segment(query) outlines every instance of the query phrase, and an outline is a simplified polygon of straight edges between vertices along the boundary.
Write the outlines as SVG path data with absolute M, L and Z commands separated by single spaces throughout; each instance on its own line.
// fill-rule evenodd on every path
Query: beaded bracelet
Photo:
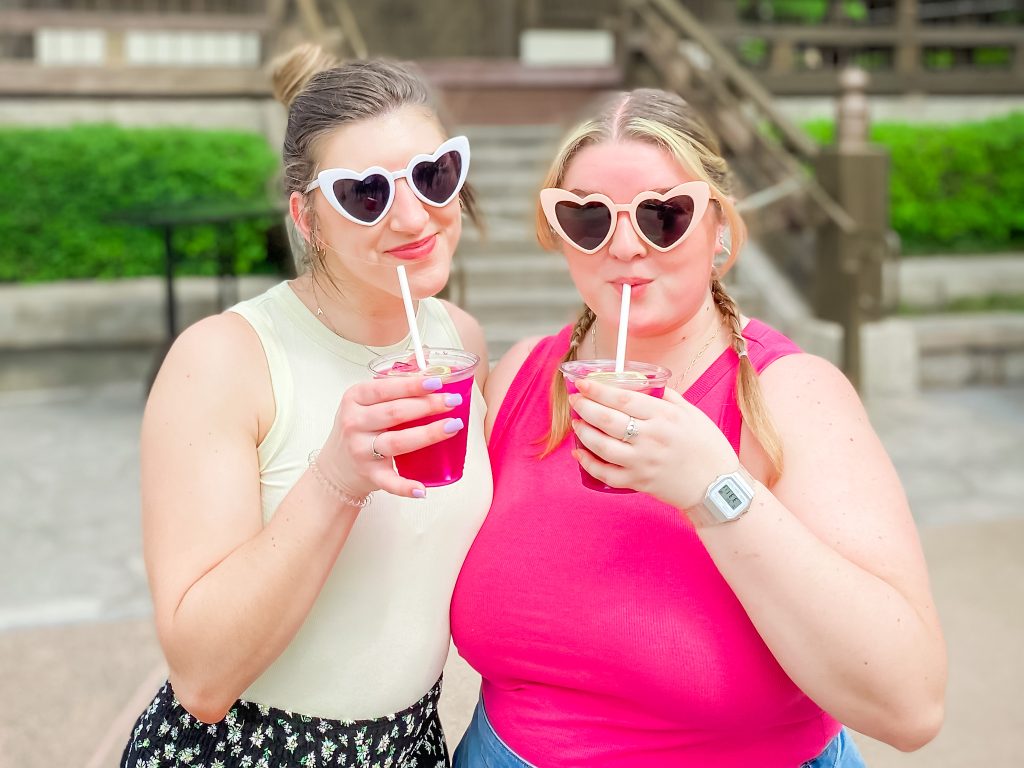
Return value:
M 320 484 L 334 496 L 348 506 L 363 508 L 369 504 L 372 498 L 372 493 L 368 494 L 363 497 L 354 497 L 327 477 L 316 462 L 321 450 L 317 449 L 311 452 L 308 457 L 308 466 L 313 475 Z

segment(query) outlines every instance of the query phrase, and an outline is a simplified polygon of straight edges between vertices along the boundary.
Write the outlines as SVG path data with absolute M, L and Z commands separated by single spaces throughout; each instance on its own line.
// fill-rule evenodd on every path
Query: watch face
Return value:
M 710 488 L 706 497 L 705 506 L 716 519 L 722 522 L 734 520 L 744 513 L 749 506 L 753 496 L 753 491 L 744 481 L 740 475 L 734 473 L 720 477 Z
M 731 485 L 727 482 L 719 487 L 718 494 L 725 502 L 732 511 L 736 510 L 742 505 L 743 500 L 733 489 Z

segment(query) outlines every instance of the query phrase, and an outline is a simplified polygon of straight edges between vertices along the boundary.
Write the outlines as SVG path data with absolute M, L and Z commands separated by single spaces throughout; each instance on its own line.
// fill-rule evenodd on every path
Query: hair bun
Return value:
M 271 77 L 273 93 L 276 99 L 288 108 L 313 76 L 319 72 L 337 67 L 340 63 L 339 59 L 316 44 L 302 43 L 271 61 Z

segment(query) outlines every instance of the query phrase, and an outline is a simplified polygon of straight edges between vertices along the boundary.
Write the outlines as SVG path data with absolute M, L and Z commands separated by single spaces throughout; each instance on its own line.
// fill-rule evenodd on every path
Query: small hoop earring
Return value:
M 319 236 L 315 221 L 310 229 L 310 237 L 308 243 L 313 256 L 322 263 L 326 260 L 326 250 Z

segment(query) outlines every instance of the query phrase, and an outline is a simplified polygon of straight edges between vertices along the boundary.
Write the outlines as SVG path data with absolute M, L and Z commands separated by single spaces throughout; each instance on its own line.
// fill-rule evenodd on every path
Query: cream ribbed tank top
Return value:
M 465 476 L 451 486 L 428 489 L 426 500 L 406 499 L 379 491 L 360 514 L 310 614 L 285 652 L 243 693 L 242 699 L 317 717 L 347 720 L 373 718 L 402 710 L 422 697 L 440 677 L 450 645 L 449 608 L 456 577 L 491 502 L 492 478 L 483 433 L 485 403 L 477 385 L 473 386 Z M 259 335 L 268 362 L 276 408 L 275 420 L 258 450 L 264 523 L 271 518 L 283 498 L 307 468 L 307 455 L 326 440 L 343 393 L 350 385 L 370 378 L 367 364 L 378 354 L 335 335 L 310 313 L 285 281 L 267 291 L 230 309 L 245 318 Z M 462 342 L 442 302 L 430 297 L 420 302 L 416 320 L 425 345 L 462 349 Z M 409 339 L 378 351 L 385 354 L 411 348 Z

